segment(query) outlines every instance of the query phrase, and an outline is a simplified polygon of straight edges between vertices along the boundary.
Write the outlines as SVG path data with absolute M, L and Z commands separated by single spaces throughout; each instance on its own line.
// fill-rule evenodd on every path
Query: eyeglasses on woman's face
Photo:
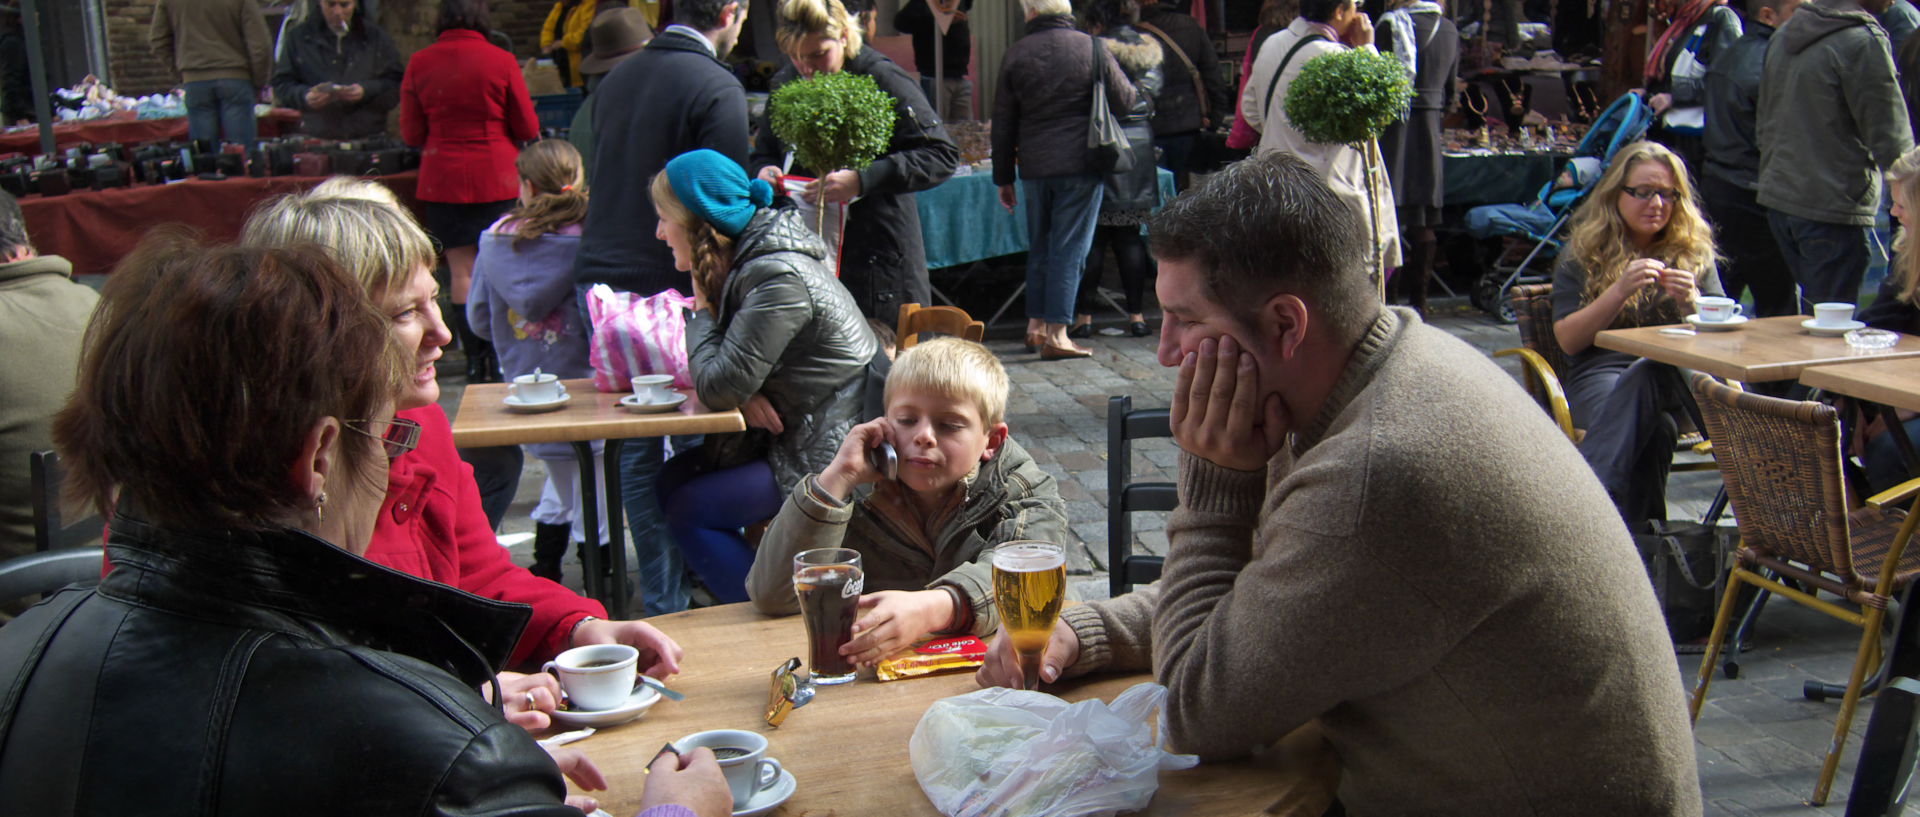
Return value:
M 1623 193 L 1639 201 L 1650 201 L 1657 197 L 1669 204 L 1677 201 L 1678 192 L 1674 189 L 1651 186 L 1640 187 L 1628 186 L 1621 189 Z
M 344 421 L 343 426 L 352 431 L 380 440 L 390 461 L 395 459 L 417 448 L 421 434 L 422 428 L 420 424 L 411 420 L 400 418 L 389 420 L 373 420 L 369 419 Z M 368 429 L 373 427 L 384 427 L 380 434 Z

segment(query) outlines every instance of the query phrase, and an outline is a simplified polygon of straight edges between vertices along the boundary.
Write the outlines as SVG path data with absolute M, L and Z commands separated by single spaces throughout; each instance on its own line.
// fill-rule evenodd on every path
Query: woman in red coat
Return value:
M 519 190 L 515 164 L 521 144 L 539 138 L 539 124 L 520 67 L 509 52 L 488 43 L 489 15 L 486 0 L 442 0 L 436 42 L 414 54 L 403 77 L 400 119 L 403 140 L 423 149 L 417 196 L 424 205 L 423 224 L 443 249 L 451 274 L 451 296 L 456 307 L 448 316 L 467 354 L 469 382 L 497 380 L 497 367 L 489 346 L 469 329 L 464 315 L 479 233 L 515 205 Z

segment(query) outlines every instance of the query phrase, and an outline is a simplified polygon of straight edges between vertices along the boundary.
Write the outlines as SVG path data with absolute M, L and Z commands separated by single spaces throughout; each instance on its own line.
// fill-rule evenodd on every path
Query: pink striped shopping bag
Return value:
M 643 374 L 672 374 L 676 388 L 692 388 L 685 337 L 684 310 L 694 308 L 694 298 L 670 289 L 651 296 L 616 291 L 603 283 L 589 289 L 588 308 L 592 326 L 590 341 L 590 362 L 595 371 L 595 387 L 602 392 L 621 392 L 631 390 L 630 377 Z

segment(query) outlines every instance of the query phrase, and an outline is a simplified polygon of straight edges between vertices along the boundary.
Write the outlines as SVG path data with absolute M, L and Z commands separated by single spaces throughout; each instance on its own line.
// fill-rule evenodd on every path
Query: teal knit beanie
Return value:
M 723 154 L 710 149 L 699 149 L 682 154 L 669 161 L 665 168 L 673 193 L 687 209 L 712 225 L 727 238 L 737 238 L 744 230 L 756 212 L 772 203 L 774 189 L 763 180 L 748 178 L 741 166 Z

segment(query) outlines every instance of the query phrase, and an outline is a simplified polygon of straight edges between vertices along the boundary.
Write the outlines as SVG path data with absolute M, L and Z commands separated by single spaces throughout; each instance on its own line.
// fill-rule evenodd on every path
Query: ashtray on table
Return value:
M 1898 342 L 1900 334 L 1892 331 L 1869 328 L 1851 330 L 1845 334 L 1845 340 L 1850 348 L 1866 350 L 1875 350 L 1891 348 Z

